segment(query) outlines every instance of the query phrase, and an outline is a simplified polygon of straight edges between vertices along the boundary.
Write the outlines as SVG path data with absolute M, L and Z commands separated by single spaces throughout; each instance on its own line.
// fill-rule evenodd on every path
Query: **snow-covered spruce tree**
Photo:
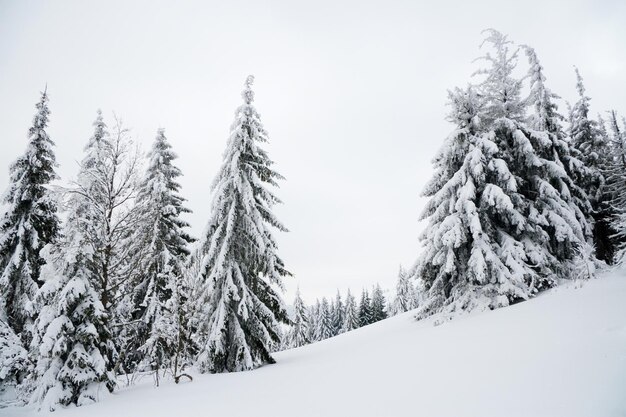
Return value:
M 517 194 L 517 183 L 505 161 L 495 156 L 498 151 L 493 134 L 482 134 L 480 115 L 483 103 L 471 87 L 464 91 L 458 89 L 449 93 L 452 110 L 448 118 L 457 127 L 448 137 L 434 160 L 435 174 L 422 194 L 430 198 L 420 218 L 428 220 L 428 225 L 420 238 L 425 244 L 424 250 L 416 265 L 415 276 L 424 282 L 425 300 L 418 312 L 418 317 L 424 317 L 445 309 L 451 311 L 462 309 L 493 308 L 509 304 L 510 300 L 527 298 L 529 294 L 523 276 L 534 274 L 525 261 L 524 247 L 514 236 L 525 224 L 524 216 L 516 205 L 521 199 Z
M 422 317 L 443 310 L 448 311 L 496 308 L 530 297 L 540 290 L 553 286 L 559 276 L 564 276 L 584 241 L 584 229 L 578 207 L 568 187 L 571 181 L 555 147 L 560 145 L 554 128 L 550 131 L 533 129 L 526 121 L 526 103 L 520 99 L 522 82 L 512 76 L 517 60 L 517 51 L 511 52 L 508 38 L 495 30 L 488 30 L 485 42 L 493 47 L 495 54 L 487 53 L 483 58 L 489 66 L 479 71 L 486 79 L 476 87 L 479 95 L 471 89 L 463 93 L 457 90 L 451 97 L 453 109 L 449 119 L 458 127 L 447 140 L 435 161 L 436 174 L 425 190 L 424 195 L 431 197 L 422 216 L 429 224 L 422 238 L 427 246 L 415 269 L 417 277 L 422 279 L 427 295 L 418 315 Z M 544 102 L 547 95 L 541 72 L 531 69 L 532 93 L 528 102 L 538 105 L 540 117 L 531 118 L 533 123 L 546 122 L 549 103 Z
M 615 111 L 610 111 L 609 116 L 610 135 L 608 132 L 604 135 L 609 136 L 612 150 L 612 158 L 607 168 L 604 173 L 607 180 L 607 190 L 611 197 L 610 202 L 612 210 L 614 214 L 611 220 L 611 227 L 615 232 L 612 238 L 617 250 L 614 261 L 624 264 L 626 252 L 626 172 L 626 118 L 622 118 L 622 124 L 620 127 L 619 119 Z
M 508 49 L 510 42 L 505 36 L 491 29 L 486 40 L 496 51 L 495 58 L 487 54 L 484 58 L 490 67 L 483 71 L 487 76 L 480 86 L 480 92 L 486 100 L 485 112 L 480 116 L 489 125 L 488 134 L 493 134 L 499 150 L 498 155 L 505 161 L 518 183 L 519 206 L 526 219 L 524 230 L 518 233 L 518 239 L 523 244 L 528 264 L 532 266 L 534 274 L 525 276 L 531 295 L 539 290 L 553 286 L 557 277 L 566 275 L 572 260 L 585 240 L 584 229 L 579 220 L 569 187 L 573 183 L 559 159 L 558 142 L 553 132 L 534 130 L 525 120 L 526 107 L 520 97 L 521 81 L 511 76 L 516 64 L 516 52 L 510 53 Z M 531 69 L 533 93 L 543 90 L 544 103 L 538 103 L 531 92 L 531 102 L 537 106 L 543 105 L 542 113 L 547 112 L 545 86 L 537 88 L 543 73 Z
M 333 334 L 337 335 L 343 332 L 343 328 L 345 317 L 345 308 L 339 291 L 338 289 L 333 305 L 332 314 Z
M 148 157 L 149 162 L 145 176 L 139 187 L 135 201 L 137 215 L 139 219 L 137 229 L 132 240 L 136 248 L 135 254 L 138 265 L 133 296 L 134 310 L 131 315 L 136 323 L 132 340 L 134 344 L 130 349 L 136 353 L 140 369 L 151 369 L 156 371 L 157 383 L 160 369 L 171 368 L 176 377 L 183 360 L 189 359 L 185 349 L 189 347 L 188 318 L 185 307 L 188 296 L 183 277 L 187 259 L 190 254 L 188 247 L 193 240 L 186 231 L 189 226 L 187 222 L 181 219 L 181 214 L 192 212 L 183 205 L 185 200 L 180 195 L 180 185 L 177 179 L 183 174 L 173 163 L 177 157 L 167 139 L 163 129 L 159 129 L 151 151 Z
M 249 370 L 274 361 L 269 352 L 271 343 L 280 343 L 279 321 L 289 323 L 285 307 L 275 287 L 282 287 L 282 278 L 290 275 L 279 256 L 276 242 L 272 236 L 270 226 L 282 231 L 288 231 L 271 212 L 272 206 L 281 201 L 266 186 L 275 186 L 282 177 L 272 169 L 272 162 L 260 145 L 267 142 L 267 134 L 253 105 L 254 94 L 252 90 L 253 76 L 248 76 L 243 93 L 244 104 L 237 109 L 222 166 L 213 185 L 214 197 L 203 248 L 204 255 L 202 277 L 204 283 L 205 307 L 197 336 L 201 339 L 201 350 L 197 358 L 199 371 L 212 373 Z
M 530 81 L 530 93 L 526 101 L 527 105 L 531 108 L 531 113 L 528 119 L 528 124 L 534 131 L 531 136 L 535 138 L 535 144 L 538 154 L 551 175 L 543 177 L 551 182 L 555 190 L 559 192 L 561 199 L 568 204 L 568 208 L 574 214 L 582 232 L 581 241 L 591 239 L 593 235 L 592 218 L 592 206 L 584 189 L 579 186 L 591 173 L 588 167 L 580 160 L 581 154 L 576 148 L 571 145 L 562 125 L 565 117 L 559 113 L 556 101 L 560 98 L 546 87 L 542 66 L 534 49 L 528 46 L 524 46 L 530 67 L 528 74 Z M 571 248 L 571 242 L 564 245 L 556 239 L 559 234 L 550 232 L 552 249 L 561 259 L 570 259 L 572 250 L 582 253 L 577 249 L 583 242 L 578 243 L 574 242 L 575 247 Z M 557 207 L 556 212 L 563 218 L 570 218 L 570 222 L 574 221 L 570 214 L 564 213 L 564 207 Z
M 360 326 L 359 314 L 354 296 L 348 291 L 346 296 L 345 307 L 345 313 L 344 322 L 342 328 L 342 333 L 350 331 L 359 328 Z
M 404 313 L 417 307 L 417 303 L 415 291 L 412 285 L 406 270 L 400 265 L 396 287 L 396 295 L 393 308 L 394 314 Z
M 335 303 L 334 299 L 330 299 L 329 303 L 328 301 L 329 306 L 328 310 L 330 315 L 331 325 L 331 331 L 333 337 L 337 334 L 336 331 L 334 324 L 334 317 Z
M 375 284 L 377 285 L 373 288 L 372 295 L 371 309 L 372 315 L 372 323 L 385 319 L 388 317 L 386 309 L 386 300 L 381 288 L 379 284 Z
M 321 302 L 316 322 L 315 336 L 315 340 L 318 341 L 324 340 L 334 336 L 333 332 L 333 328 L 332 315 L 330 307 L 328 300 L 324 297 Z
M 373 317 L 371 305 L 371 300 L 368 292 L 364 288 L 361 298 L 358 309 L 359 323 L 359 327 L 365 326 L 373 323 Z
M 36 303 L 40 306 L 40 313 L 36 321 L 31 350 L 38 360 L 33 378 L 35 388 L 30 401 L 41 409 L 53 411 L 60 405 L 65 406 L 73 404 L 78 406 L 97 401 L 102 389 L 114 390 L 114 378 L 108 362 L 113 348 L 109 333 L 107 317 L 98 295 L 93 286 L 95 279 L 92 264 L 94 259 L 83 233 L 86 219 L 76 211 L 81 206 L 75 206 L 69 214 L 63 236 L 57 245 L 47 245 L 43 252 L 47 262 L 42 271 L 42 278 L 46 281 L 37 294 Z
M 615 213 L 609 203 L 610 197 L 606 187 L 605 173 L 611 160 L 610 145 L 597 122 L 589 117 L 590 105 L 590 99 L 586 94 L 582 77 L 576 68 L 578 101 L 571 107 L 569 133 L 572 141 L 572 145 L 579 153 L 582 161 L 589 170 L 588 174 L 578 180 L 580 186 L 588 195 L 593 211 L 594 227 L 593 238 L 598 259 L 611 263 L 616 250 L 615 245 L 611 237 L 616 232 L 612 229 L 611 220 Z
M 303 346 L 309 344 L 311 340 L 310 339 L 309 318 L 307 309 L 300 295 L 299 289 L 297 289 L 294 301 L 294 316 L 291 328 L 288 334 L 288 346 L 294 348 Z
M 321 306 L 319 299 L 317 299 L 315 304 L 309 307 L 308 311 L 309 313 L 309 338 L 312 342 L 319 341 L 316 337 L 316 331 L 318 323 L 319 313 Z
M 33 319 L 32 302 L 41 283 L 39 276 L 43 260 L 40 254 L 41 249 L 47 244 L 55 241 L 60 226 L 56 204 L 47 185 L 57 177 L 55 171 L 56 161 L 53 149 L 54 144 L 46 132 L 49 114 L 47 93 L 45 90 L 36 106 L 37 110 L 30 128 L 27 151 L 10 166 L 10 185 L 2 199 L 2 204 L 7 207 L 0 221 L 0 320 L 5 320 L 16 335 L 20 336 L 24 344 L 29 342 L 28 329 Z

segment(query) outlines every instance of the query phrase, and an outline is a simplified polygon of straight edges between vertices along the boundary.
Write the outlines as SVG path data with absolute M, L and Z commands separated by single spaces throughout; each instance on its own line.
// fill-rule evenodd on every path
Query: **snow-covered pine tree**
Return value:
M 335 336 L 337 334 L 334 325 L 334 320 L 333 322 L 334 317 L 335 303 L 334 299 L 330 299 L 329 304 L 329 310 L 331 321 L 331 330 L 332 336 Z
M 524 247 L 510 231 L 523 230 L 525 219 L 519 208 L 518 186 L 505 161 L 495 156 L 499 148 L 494 142 L 495 134 L 482 134 L 481 117 L 483 103 L 471 87 L 464 91 L 457 89 L 449 94 L 452 110 L 448 118 L 457 127 L 448 137 L 434 160 L 435 174 L 422 194 L 430 198 L 420 218 L 429 222 L 420 238 L 426 246 L 414 269 L 414 278 L 422 280 L 424 288 L 424 302 L 418 312 L 418 317 L 424 317 L 442 310 L 454 311 L 462 309 L 493 308 L 509 304 L 510 300 L 527 298 L 530 294 L 524 281 L 524 275 L 533 275 L 533 271 L 526 265 Z
M 333 331 L 333 335 L 337 335 L 343 332 L 343 328 L 345 317 L 345 308 L 339 290 L 338 290 L 333 304 L 332 315 Z
M 571 200 L 571 192 L 567 185 L 572 183 L 559 158 L 559 143 L 554 132 L 534 130 L 526 121 L 526 103 L 520 99 L 521 81 L 512 76 L 516 63 L 517 52 L 510 53 L 508 47 L 511 42 L 499 32 L 490 30 L 486 39 L 497 52 L 494 58 L 488 53 L 484 58 L 490 66 L 482 72 L 487 76 L 480 86 L 480 92 L 486 100 L 485 112 L 480 116 L 489 125 L 488 134 L 493 134 L 495 142 L 499 149 L 498 156 L 505 161 L 518 184 L 517 193 L 518 205 L 526 220 L 523 230 L 512 230 L 524 247 L 525 262 L 533 268 L 524 278 L 531 294 L 554 285 L 558 277 L 563 276 L 576 253 L 577 249 L 584 241 L 584 230 L 574 210 L 577 206 Z M 531 73 L 532 91 L 544 96 L 535 100 L 532 92 L 530 101 L 536 106 L 544 106 L 540 111 L 541 124 L 546 123 L 548 112 L 545 87 L 542 80 L 543 75 L 535 58 Z
M 40 269 L 44 262 L 40 254 L 41 249 L 47 244 L 55 241 L 60 225 L 55 201 L 47 187 L 57 176 L 55 169 L 57 164 L 53 150 L 54 144 L 46 132 L 49 113 L 47 91 L 44 91 L 36 107 L 37 111 L 30 129 L 26 152 L 10 166 L 10 185 L 2 199 L 2 204 L 7 207 L 0 221 L 0 320 L 5 320 L 16 335 L 20 336 L 24 343 L 29 343 L 28 329 L 33 319 L 32 302 L 41 283 L 39 277 Z
M 360 327 L 359 313 L 357 307 L 356 301 L 349 289 L 346 296 L 345 307 L 345 315 L 344 322 L 342 328 L 342 333 L 350 331 L 356 329 Z
M 82 405 L 97 401 L 100 393 L 104 389 L 113 390 L 114 380 L 109 359 L 113 350 L 106 314 L 93 284 L 97 281 L 91 265 L 95 260 L 83 233 L 87 219 L 78 212 L 80 204 L 70 210 L 63 236 L 57 245 L 47 245 L 42 252 L 46 259 L 46 264 L 42 269 L 42 278 L 46 281 L 37 294 L 36 299 L 40 312 L 34 326 L 35 330 L 30 349 L 38 360 L 33 378 L 35 389 L 30 401 L 41 409 L 53 411 L 60 405 Z
M 415 292 L 415 290 L 411 284 L 407 271 L 401 266 L 398 273 L 398 280 L 396 286 L 396 295 L 393 309 L 395 314 L 404 313 L 417 307 L 417 302 Z
M 319 340 L 316 337 L 316 329 L 317 329 L 319 313 L 321 306 L 319 299 L 317 299 L 315 304 L 309 307 L 308 312 L 309 310 L 309 337 L 312 343 Z
M 294 348 L 303 346 L 309 344 L 311 340 L 310 339 L 309 318 L 308 311 L 300 295 L 299 287 L 298 287 L 294 301 L 294 316 L 291 328 L 288 334 L 288 346 Z
M 605 173 L 611 160 L 610 147 L 607 138 L 602 132 L 597 122 L 589 117 L 591 99 L 586 94 L 581 73 L 576 69 L 578 101 L 571 107 L 569 133 L 572 141 L 572 145 L 580 154 L 581 160 L 589 170 L 588 174 L 579 179 L 579 185 L 588 195 L 593 210 L 594 228 L 593 238 L 598 259 L 611 263 L 616 249 L 611 237 L 615 232 L 611 226 L 611 218 L 615 215 L 609 203 L 610 197 L 607 191 Z
M 614 260 L 619 263 L 623 264 L 625 260 L 626 248 L 626 145 L 626 118 L 622 118 L 622 123 L 621 127 L 616 111 L 610 111 L 609 116 L 610 135 L 607 131 L 604 136 L 610 137 L 610 141 L 612 152 L 611 160 L 607 168 L 604 172 L 607 182 L 607 192 L 611 195 L 610 203 L 613 214 L 611 221 L 611 229 L 615 231 L 612 239 L 617 250 Z
M 202 276 L 205 284 L 205 303 L 204 316 L 198 334 L 202 344 L 197 360 L 198 368 L 203 372 L 220 372 L 249 370 L 274 361 L 269 352 L 270 344 L 280 342 L 279 322 L 289 323 L 285 307 L 275 287 L 282 287 L 282 278 L 290 275 L 279 256 L 276 242 L 272 236 L 270 226 L 282 231 L 288 231 L 271 212 L 272 206 L 281 201 L 265 186 L 277 186 L 277 181 L 283 178 L 271 168 L 273 163 L 260 145 L 268 140 L 259 115 L 253 105 L 254 94 L 252 90 L 253 76 L 248 76 L 243 93 L 244 103 L 237 110 L 221 168 L 213 185 L 214 195 L 211 214 L 203 246 L 204 255 Z
M 470 88 L 467 92 L 456 91 L 450 95 L 453 109 L 449 119 L 458 126 L 435 159 L 436 174 L 425 190 L 424 195 L 431 197 L 422 216 L 429 224 L 422 238 L 427 246 L 415 269 L 417 278 L 422 278 L 427 296 L 417 316 L 423 316 L 442 310 L 447 311 L 496 308 L 533 295 L 540 290 L 551 286 L 568 270 L 562 266 L 571 262 L 584 240 L 584 231 L 568 186 L 571 182 L 556 149 L 560 144 L 554 126 L 551 131 L 531 129 L 526 120 L 526 102 L 538 106 L 539 116 L 531 119 L 535 123 L 556 122 L 555 110 L 546 99 L 550 94 L 543 84 L 543 76 L 535 58 L 531 69 L 532 93 L 528 101 L 521 100 L 522 81 L 513 77 L 518 52 L 510 50 L 511 41 L 495 30 L 488 30 L 485 42 L 493 47 L 495 54 L 488 53 L 481 58 L 488 63 L 488 67 L 477 72 L 486 76 L 477 88 L 479 95 Z
M 180 185 L 177 179 L 183 174 L 173 163 L 177 157 L 167 139 L 163 129 L 159 129 L 148 158 L 149 162 L 145 176 L 139 187 L 136 199 L 136 211 L 140 221 L 132 241 L 136 248 L 138 271 L 135 277 L 136 284 L 133 296 L 135 310 L 131 313 L 136 322 L 133 340 L 141 370 L 146 368 L 154 370 L 158 381 L 159 370 L 171 367 L 175 377 L 183 360 L 189 359 L 186 350 L 189 346 L 188 319 L 184 306 L 188 296 L 188 290 L 184 285 L 183 275 L 187 259 L 190 254 L 189 245 L 194 241 L 186 231 L 189 226 L 187 222 L 181 219 L 181 214 L 192 212 L 184 206 L 185 199 L 180 196 Z
M 579 151 L 571 145 L 562 125 L 565 117 L 559 113 L 556 101 L 560 98 L 546 87 L 542 66 L 534 49 L 528 46 L 524 46 L 530 67 L 528 74 L 530 81 L 530 93 L 525 103 L 531 108 L 531 113 L 528 119 L 528 124 L 535 131 L 531 134 L 539 157 L 543 159 L 544 171 L 548 174 L 543 176 L 554 188 L 568 207 L 557 206 L 553 211 L 571 223 L 578 222 L 573 229 L 582 231 L 582 235 L 578 234 L 579 242 L 563 241 L 557 241 L 558 234 L 550 229 L 552 252 L 562 260 L 571 260 L 573 251 L 580 254 L 579 248 L 584 246 L 585 241 L 593 237 L 593 228 L 591 222 L 592 207 L 586 192 L 577 184 L 590 175 L 590 171 L 580 159 L 581 155 Z M 554 223 L 550 217 L 547 221 Z
M 328 300 L 323 296 L 318 313 L 316 323 L 315 336 L 315 340 L 318 341 L 324 340 L 334 336 L 333 331 L 333 327 L 332 314 Z
M 373 323 L 373 317 L 371 305 L 371 300 L 368 291 L 364 289 L 361 298 L 358 309 L 359 327 L 362 327 Z
M 388 317 L 386 309 L 386 300 L 381 288 L 379 284 L 376 284 L 372 292 L 371 309 L 372 319 L 372 323 L 385 319 Z

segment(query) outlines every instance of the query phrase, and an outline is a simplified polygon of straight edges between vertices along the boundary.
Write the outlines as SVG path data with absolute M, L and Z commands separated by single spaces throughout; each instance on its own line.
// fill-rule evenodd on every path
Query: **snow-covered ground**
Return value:
M 148 377 L 140 384 L 105 397 L 97 404 L 54 412 L 55 416 L 125 417 L 212 416 L 216 417 L 301 416 L 454 416 L 525 416 L 582 416 L 597 417 L 626 416 L 626 271 L 606 273 L 599 279 L 582 283 L 570 283 L 548 292 L 533 300 L 499 310 L 462 317 L 438 326 L 433 325 L 433 319 L 417 322 L 407 313 L 323 342 L 276 354 L 277 363 L 250 372 L 214 375 L 194 375 L 194 382 L 177 385 L 167 382 L 156 388 Z M 33 409 L 0 409 L 1 417 L 33 415 Z

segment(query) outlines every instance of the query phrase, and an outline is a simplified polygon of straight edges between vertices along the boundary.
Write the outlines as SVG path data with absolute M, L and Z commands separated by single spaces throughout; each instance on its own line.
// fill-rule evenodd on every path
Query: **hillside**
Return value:
M 612 272 L 590 282 L 566 284 L 533 300 L 496 311 L 465 316 L 439 326 L 433 326 L 433 319 L 416 323 L 409 313 L 313 345 L 276 354 L 277 364 L 244 373 L 213 375 L 194 375 L 194 382 L 177 385 L 167 382 L 157 389 L 147 377 L 138 385 L 105 397 L 99 404 L 54 412 L 58 417 L 81 416 L 114 417 L 135 416 L 213 416 L 217 417 L 294 416 L 498 416 L 582 416 L 597 417 L 626 415 L 626 272 Z M 25 416 L 34 414 L 32 409 L 1 409 L 1 416 Z

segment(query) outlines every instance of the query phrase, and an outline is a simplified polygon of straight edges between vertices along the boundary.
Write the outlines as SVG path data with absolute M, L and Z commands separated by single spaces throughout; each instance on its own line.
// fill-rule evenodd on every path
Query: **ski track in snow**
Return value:
M 438 326 L 433 325 L 434 317 L 417 323 L 410 312 L 312 345 L 275 354 L 278 363 L 249 372 L 213 375 L 194 374 L 194 382 L 176 385 L 168 380 L 156 389 L 148 376 L 135 386 L 121 389 L 112 395 L 103 395 L 99 403 L 82 407 L 59 410 L 52 415 L 62 417 L 186 416 L 240 417 L 357 416 L 448 416 L 452 417 L 473 416 L 593 417 L 626 416 L 626 271 L 615 271 L 589 282 L 567 283 L 530 301 L 494 311 L 462 316 Z M 36 416 L 33 408 L 0 408 L 0 416 Z

